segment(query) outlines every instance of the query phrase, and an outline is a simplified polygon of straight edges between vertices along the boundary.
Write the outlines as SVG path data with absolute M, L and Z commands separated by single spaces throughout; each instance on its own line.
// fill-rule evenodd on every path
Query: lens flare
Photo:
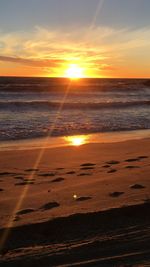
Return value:
M 77 195 L 75 194 L 74 193 L 73 197 L 76 201 L 77 198 Z

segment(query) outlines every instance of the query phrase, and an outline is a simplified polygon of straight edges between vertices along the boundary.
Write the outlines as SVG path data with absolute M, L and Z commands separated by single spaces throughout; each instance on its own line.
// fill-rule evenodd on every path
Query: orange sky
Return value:
M 55 1 L 51 0 L 44 5 L 39 1 L 35 4 L 34 0 L 28 1 L 23 1 L 15 0 L 12 2 L 5 0 L 0 6 L 0 76 L 33 76 L 56 77 L 64 77 L 71 64 L 75 64 L 80 68 L 82 68 L 84 77 L 150 77 L 150 17 L 147 11 L 150 6 L 150 1 L 143 0 L 142 5 L 140 0 L 113 0 L 112 2 L 107 0 L 84 0 L 80 1 L 68 0 Z M 29 12 L 32 10 L 36 10 L 36 12 Z M 141 14 L 142 7 L 144 13 Z

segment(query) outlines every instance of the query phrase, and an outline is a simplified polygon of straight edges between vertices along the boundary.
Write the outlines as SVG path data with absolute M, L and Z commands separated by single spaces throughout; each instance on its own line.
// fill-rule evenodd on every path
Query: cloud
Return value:
M 16 63 L 30 66 L 37 67 L 55 67 L 62 63 L 63 61 L 58 59 L 46 60 L 29 59 L 17 57 L 4 56 L 0 56 L 0 61 Z
M 11 62 L 17 64 L 21 64 L 34 67 L 38 67 L 51 69 L 61 67 L 72 61 L 80 61 L 81 64 L 88 68 L 93 68 L 105 71 L 112 71 L 127 64 L 133 53 L 136 58 L 136 65 L 139 65 L 139 68 L 142 68 L 142 64 L 140 54 L 143 53 L 148 56 L 143 58 L 148 62 L 150 59 L 149 45 L 150 47 L 150 28 L 132 29 L 123 28 L 121 29 L 117 29 L 109 27 L 100 27 L 100 26 L 89 28 L 71 29 L 64 31 L 49 29 L 38 26 L 29 32 L 18 32 L 6 33 L 0 32 L 0 55 L 0 61 Z

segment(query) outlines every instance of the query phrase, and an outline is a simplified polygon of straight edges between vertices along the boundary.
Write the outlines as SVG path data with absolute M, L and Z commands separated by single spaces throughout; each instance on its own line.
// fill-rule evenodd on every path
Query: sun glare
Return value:
M 69 68 L 67 69 L 65 73 L 65 77 L 72 79 L 77 79 L 82 78 L 84 77 L 83 68 L 82 68 L 76 64 L 71 64 Z
M 65 140 L 70 144 L 74 146 L 79 146 L 85 144 L 87 140 L 87 136 L 82 135 L 80 136 L 71 136 L 65 137 Z

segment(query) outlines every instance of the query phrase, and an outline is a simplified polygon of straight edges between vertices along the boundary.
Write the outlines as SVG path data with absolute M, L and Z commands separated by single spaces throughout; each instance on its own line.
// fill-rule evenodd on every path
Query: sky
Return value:
M 150 78 L 150 0 L 0 0 L 0 76 L 33 76 L 56 77 L 64 77 L 70 67 L 74 65 L 81 70 L 84 77 L 125 77 Z

